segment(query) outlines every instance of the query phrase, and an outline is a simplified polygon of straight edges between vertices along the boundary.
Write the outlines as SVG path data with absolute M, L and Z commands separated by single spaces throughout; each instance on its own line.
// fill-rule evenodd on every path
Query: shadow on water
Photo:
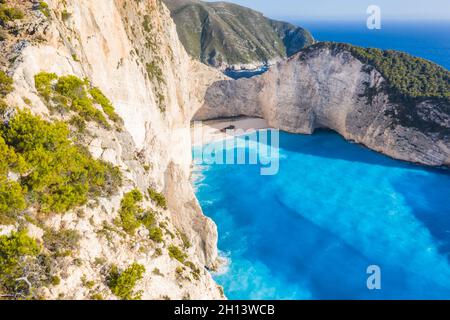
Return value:
M 439 168 L 428 168 L 420 165 L 404 162 L 406 161 L 396 160 L 387 156 L 372 150 L 360 144 L 350 142 L 346 140 L 340 135 L 334 131 L 325 129 L 318 129 L 311 135 L 302 135 L 283 132 L 280 136 L 280 147 L 285 150 L 323 158 L 337 159 L 352 162 L 357 162 L 381 166 L 401 168 L 405 169 L 409 168 L 413 169 L 435 171 L 441 173 L 450 174 L 447 170 Z M 299 139 L 301 142 L 299 145 Z
M 287 150 L 324 158 L 338 159 L 353 162 L 357 162 L 380 166 L 405 169 L 404 173 L 392 183 L 397 192 L 403 196 L 409 207 L 413 209 L 414 216 L 423 223 L 433 237 L 437 240 L 439 252 L 445 256 L 450 262 L 450 171 L 442 168 L 432 168 L 395 160 L 371 150 L 361 145 L 348 143 L 343 137 L 330 130 L 321 130 L 304 139 L 304 143 L 299 146 L 297 134 L 286 134 L 281 136 L 280 146 Z
M 213 166 L 205 175 L 204 184 L 210 187 L 198 186 L 197 195 L 205 213 L 217 222 L 219 233 L 219 248 L 230 253 L 232 263 L 230 271 L 217 279 L 224 287 L 230 298 L 249 298 L 254 293 L 263 294 L 263 298 L 275 298 L 293 294 L 294 289 L 305 289 L 313 299 L 380 299 L 392 298 L 401 299 L 440 298 L 449 296 L 449 284 L 440 282 L 439 277 L 425 271 L 417 273 L 401 260 L 395 260 L 395 256 L 384 259 L 385 253 L 403 253 L 404 241 L 411 247 L 405 247 L 406 255 L 415 253 L 409 250 L 417 246 L 421 250 L 434 244 L 443 256 L 450 256 L 450 173 L 445 170 L 431 169 L 394 160 L 355 144 L 350 144 L 334 132 L 321 130 L 310 136 L 280 132 L 281 159 L 289 163 L 277 176 L 262 177 L 255 166 L 235 166 L 226 169 L 222 166 Z M 375 178 L 380 176 L 384 183 L 378 184 L 376 179 L 361 181 L 370 185 L 358 185 L 363 202 L 357 192 L 353 200 L 344 199 L 349 204 L 383 206 L 383 197 L 398 195 L 390 208 L 400 211 L 402 218 L 390 229 L 382 225 L 386 240 L 398 231 L 401 241 L 393 240 L 388 242 L 388 248 L 382 242 L 372 245 L 373 238 L 366 238 L 364 234 L 376 221 L 363 219 L 350 213 L 346 219 L 346 212 L 353 213 L 353 206 L 344 207 L 340 221 L 343 229 L 331 230 L 328 223 L 323 225 L 311 218 L 327 208 L 314 204 L 327 198 L 327 194 L 303 188 L 305 206 L 296 206 L 299 193 L 293 192 L 292 197 L 285 197 L 287 192 L 303 186 L 292 181 L 292 187 L 279 189 L 281 183 L 290 183 L 294 171 L 306 163 L 313 170 L 318 170 L 311 176 L 320 178 L 323 172 L 346 175 L 345 169 L 349 170 L 348 180 L 358 177 L 352 167 L 374 173 Z M 379 265 L 383 271 L 383 291 L 368 291 L 366 285 L 366 267 L 371 264 Z M 402 227 L 407 226 L 413 215 L 434 238 L 429 242 L 415 239 L 414 229 L 402 233 Z M 383 187 L 388 189 L 372 199 L 365 191 Z M 361 228 L 354 230 L 345 226 L 354 225 L 355 216 Z M 432 273 L 434 260 L 424 261 Z M 362 237 L 345 237 L 352 232 L 362 233 Z M 365 245 L 351 239 L 371 239 Z M 371 254 L 372 249 L 382 248 L 381 255 Z M 330 202 L 331 206 L 342 204 L 341 198 Z M 350 184 L 337 185 L 337 189 L 354 185 L 352 180 Z M 319 165 L 328 165 L 330 170 L 322 171 Z M 304 154 L 299 157 L 284 151 Z M 314 187 L 315 179 L 309 179 L 309 183 Z M 344 160 L 349 163 L 322 160 Z M 316 186 L 324 186 L 324 180 Z
M 447 257 L 447 259 L 450 263 L 450 175 L 434 174 L 431 172 L 430 174 L 412 173 L 405 174 L 392 183 L 396 191 L 400 193 L 413 211 L 414 216 L 423 223 L 430 233 L 436 240 L 438 249 L 441 254 Z

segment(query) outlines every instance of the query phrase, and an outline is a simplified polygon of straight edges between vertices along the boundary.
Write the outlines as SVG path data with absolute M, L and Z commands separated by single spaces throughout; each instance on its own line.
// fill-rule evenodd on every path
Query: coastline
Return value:
M 270 129 L 267 121 L 261 118 L 253 117 L 243 117 L 224 118 L 204 121 L 201 121 L 201 135 L 195 132 L 196 127 L 193 123 L 191 126 L 191 139 L 192 147 L 199 146 L 236 137 L 245 133 L 250 133 L 259 130 Z M 230 129 L 235 130 L 230 135 L 230 131 L 226 129 Z

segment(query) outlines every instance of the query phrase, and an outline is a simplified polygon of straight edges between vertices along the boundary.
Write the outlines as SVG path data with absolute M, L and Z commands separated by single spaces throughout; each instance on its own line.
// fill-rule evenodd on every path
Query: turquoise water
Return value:
M 217 223 L 219 234 L 219 248 L 229 262 L 228 267 L 213 276 L 224 288 L 226 295 L 232 299 L 429 299 L 450 299 L 450 175 L 447 171 L 433 170 L 396 161 L 355 144 L 348 143 L 335 133 L 320 131 L 311 136 L 280 133 L 279 174 L 272 176 L 261 176 L 259 165 L 198 165 L 195 172 L 194 186 L 204 212 Z M 368 290 L 366 269 L 370 265 L 378 265 L 381 269 L 381 290 Z

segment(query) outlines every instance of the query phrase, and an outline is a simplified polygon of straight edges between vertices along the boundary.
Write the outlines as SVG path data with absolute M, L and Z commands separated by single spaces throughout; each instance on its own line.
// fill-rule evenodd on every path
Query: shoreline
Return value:
M 199 121 L 201 124 L 201 134 L 196 133 L 196 128 L 195 122 L 192 124 L 190 129 L 191 135 L 191 141 L 192 147 L 201 146 L 210 143 L 229 139 L 243 134 L 244 133 L 251 133 L 255 131 L 266 129 L 271 129 L 268 124 L 267 121 L 262 118 L 252 117 L 246 117 L 225 118 L 203 121 Z M 234 130 L 234 134 L 228 134 L 227 129 Z

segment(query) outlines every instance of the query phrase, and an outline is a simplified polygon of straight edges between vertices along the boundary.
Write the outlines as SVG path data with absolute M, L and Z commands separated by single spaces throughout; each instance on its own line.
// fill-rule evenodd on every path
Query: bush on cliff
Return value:
M 59 77 L 53 73 L 41 72 L 35 75 L 35 86 L 39 94 L 47 103 L 51 110 L 63 113 L 70 111 L 74 112 L 82 119 L 86 121 L 94 121 L 108 129 L 110 126 L 104 114 L 106 114 L 110 120 L 116 123 L 121 123 L 121 119 L 115 112 L 113 105 L 101 91 L 99 88 L 89 88 L 89 82 L 72 75 L 63 76 Z M 103 112 L 95 107 L 94 103 L 99 104 L 102 108 Z
M 152 188 L 149 188 L 148 191 L 149 196 L 151 200 L 155 202 L 157 206 L 165 210 L 167 209 L 167 202 L 165 196 L 161 193 L 158 192 Z
M 119 298 L 123 300 L 137 300 L 141 299 L 142 291 L 136 292 L 135 293 L 134 289 L 137 282 L 142 279 L 143 275 L 145 272 L 145 266 L 135 263 L 134 263 L 125 270 L 121 272 L 116 265 L 112 266 L 107 280 L 107 284 L 113 294 Z
M 30 260 L 33 260 L 38 254 L 40 249 L 35 240 L 29 237 L 24 229 L 23 230 L 18 232 L 14 232 L 9 235 L 0 236 L 0 294 L 5 295 L 10 298 L 26 298 L 30 293 L 31 288 L 27 282 L 33 281 L 27 272 L 30 272 L 32 264 Z
M 0 144 L 2 163 L 0 167 L 0 206 L 9 208 L 1 213 L 3 217 L 16 213 L 24 208 L 24 195 L 28 205 L 37 205 L 41 211 L 61 213 L 86 203 L 90 197 L 100 196 L 103 192 L 110 193 L 115 191 L 121 180 L 120 174 L 113 166 L 102 161 L 96 160 L 83 148 L 72 143 L 69 137 L 69 130 L 64 122 L 48 122 L 37 116 L 32 115 L 29 111 L 18 111 L 8 122 L 0 124 Z M 17 179 L 12 181 L 8 175 L 12 172 L 16 173 Z
M 143 209 L 140 205 L 140 202 L 144 199 L 142 194 L 139 190 L 135 189 L 124 195 L 121 201 L 121 205 L 119 211 L 119 219 L 118 223 L 128 234 L 133 235 L 136 229 L 141 225 L 141 221 L 139 220 L 139 216 L 143 213 Z
M 2 71 L 0 71 L 0 98 L 3 98 L 13 90 L 13 80 L 9 77 Z
M 23 12 L 19 9 L 13 7 L 9 7 L 4 4 L 1 4 L 4 2 L 0 2 L 0 25 L 4 26 L 7 22 L 15 20 L 19 20 L 24 18 L 24 16 Z

